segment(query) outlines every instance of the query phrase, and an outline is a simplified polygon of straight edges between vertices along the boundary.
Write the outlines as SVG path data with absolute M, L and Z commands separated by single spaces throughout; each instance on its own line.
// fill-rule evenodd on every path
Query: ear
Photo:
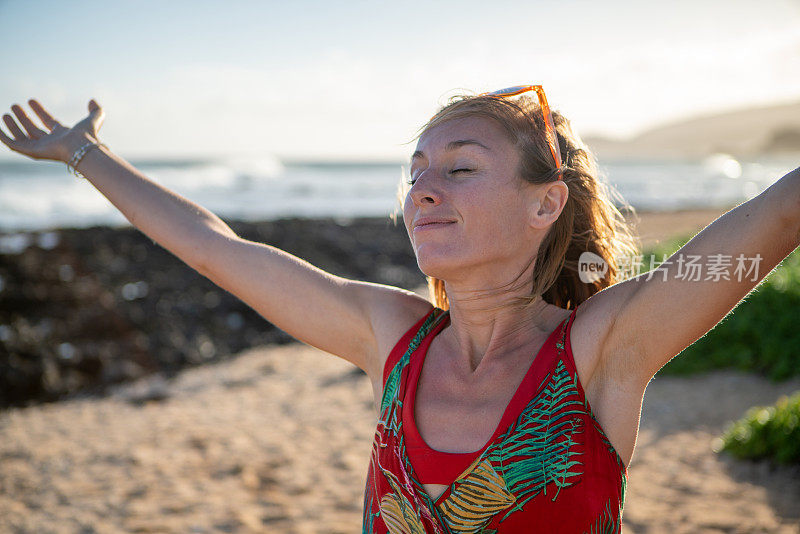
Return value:
M 545 229 L 555 222 L 565 206 L 569 193 L 568 187 L 563 181 L 559 180 L 540 185 L 535 189 L 530 202 L 529 219 L 530 225 L 534 228 L 541 229 Z

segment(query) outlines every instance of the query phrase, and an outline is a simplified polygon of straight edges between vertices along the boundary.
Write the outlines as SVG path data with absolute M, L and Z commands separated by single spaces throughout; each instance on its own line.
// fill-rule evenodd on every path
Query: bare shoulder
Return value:
M 374 343 L 368 350 L 366 372 L 374 386 L 382 387 L 382 376 L 384 365 L 392 349 L 399 339 L 421 318 L 433 308 L 432 304 L 426 299 L 415 293 L 398 287 L 372 283 L 360 282 L 358 286 L 361 293 L 360 299 L 372 327 Z

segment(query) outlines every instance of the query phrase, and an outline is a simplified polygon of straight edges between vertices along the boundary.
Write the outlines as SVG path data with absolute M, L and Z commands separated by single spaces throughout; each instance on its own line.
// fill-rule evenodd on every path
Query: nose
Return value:
M 421 205 L 425 203 L 431 204 L 435 204 L 441 201 L 441 192 L 438 186 L 435 177 L 435 173 L 433 169 L 429 168 L 419 173 L 409 192 L 410 196 L 415 205 Z

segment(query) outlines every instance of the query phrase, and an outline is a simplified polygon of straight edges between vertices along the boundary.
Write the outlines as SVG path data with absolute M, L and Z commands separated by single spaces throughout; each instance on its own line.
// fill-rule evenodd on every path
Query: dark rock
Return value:
M 157 373 L 169 379 L 186 367 L 227 359 L 246 349 L 265 344 L 283 344 L 294 340 L 237 298 L 212 283 L 135 228 L 94 227 L 12 235 L 7 241 L 21 244 L 0 251 L 0 408 L 57 400 L 76 394 L 107 394 L 110 385 Z M 335 275 L 413 289 L 426 282 L 420 273 L 404 227 L 385 218 L 353 219 L 289 219 L 261 222 L 226 221 L 240 237 L 273 245 Z

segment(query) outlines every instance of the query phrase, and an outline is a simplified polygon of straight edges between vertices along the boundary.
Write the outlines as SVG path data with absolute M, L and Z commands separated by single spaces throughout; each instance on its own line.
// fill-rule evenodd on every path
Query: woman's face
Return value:
M 490 119 L 478 117 L 468 117 L 448 121 L 431 129 L 421 136 L 411 162 L 410 173 L 412 185 L 405 198 L 403 209 L 404 221 L 421 270 L 427 275 L 450 281 L 479 279 L 482 283 L 505 283 L 510 274 L 520 272 L 535 254 L 543 232 L 531 226 L 531 213 L 537 187 L 522 181 L 518 176 L 519 154 L 500 126 Z M 446 222 L 415 227 L 418 222 L 425 223 L 427 218 L 441 219 Z

